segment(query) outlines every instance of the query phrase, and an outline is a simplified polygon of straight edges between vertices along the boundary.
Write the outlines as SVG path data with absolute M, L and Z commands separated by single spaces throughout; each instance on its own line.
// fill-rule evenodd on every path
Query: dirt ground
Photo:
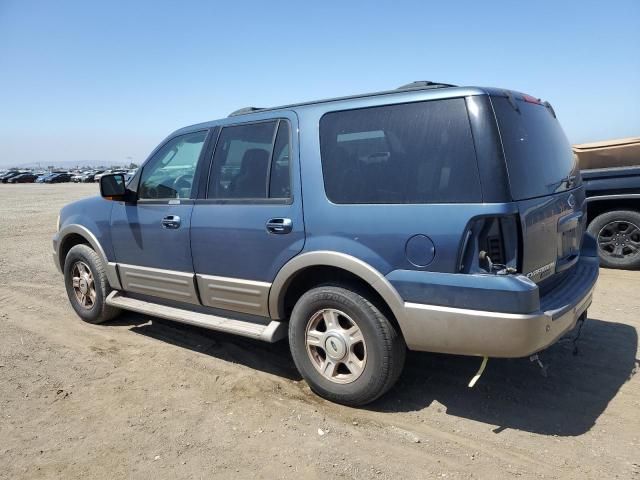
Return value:
M 403 376 L 391 392 L 365 409 L 354 409 L 332 404 L 314 396 L 296 372 L 285 342 L 269 345 L 126 312 L 114 323 L 97 326 L 82 323 L 68 304 L 62 281 L 51 260 L 51 238 L 60 206 L 98 191 L 96 185 L 0 185 L 0 478 L 213 478 L 405 478 L 640 478 L 640 383 L 638 379 L 638 330 L 640 326 L 640 272 L 603 270 L 580 342 L 579 355 L 573 356 L 571 342 L 558 343 L 540 356 L 550 366 L 547 379 L 529 360 L 490 360 L 486 372 L 473 390 L 465 386 L 480 364 L 475 358 L 418 353 L 409 354 Z

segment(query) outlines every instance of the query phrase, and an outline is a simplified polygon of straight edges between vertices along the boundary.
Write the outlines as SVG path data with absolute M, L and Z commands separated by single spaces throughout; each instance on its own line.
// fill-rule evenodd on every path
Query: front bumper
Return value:
M 460 308 L 404 302 L 404 314 L 400 324 L 406 342 L 409 348 L 414 350 L 469 355 L 500 357 L 525 357 L 546 348 L 575 326 L 577 321 L 590 305 L 598 274 L 599 262 L 597 257 L 583 256 L 565 279 L 556 288 L 540 299 L 540 307 L 537 311 L 523 314 Z

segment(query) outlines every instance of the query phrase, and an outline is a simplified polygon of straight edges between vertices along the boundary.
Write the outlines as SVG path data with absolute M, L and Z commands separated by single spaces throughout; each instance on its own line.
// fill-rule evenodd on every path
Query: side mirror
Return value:
M 100 177 L 100 192 L 102 197 L 109 200 L 124 200 L 127 192 L 126 187 L 125 178 L 123 174 L 110 174 Z

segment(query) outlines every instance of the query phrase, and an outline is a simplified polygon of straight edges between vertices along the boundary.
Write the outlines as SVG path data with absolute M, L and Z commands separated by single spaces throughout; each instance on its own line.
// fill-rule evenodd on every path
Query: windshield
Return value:
M 515 200 L 519 200 L 542 196 L 569 189 L 579 185 L 581 181 L 576 160 L 570 144 L 552 110 L 544 105 L 505 97 L 491 97 L 496 115 L 506 159 L 512 195 Z

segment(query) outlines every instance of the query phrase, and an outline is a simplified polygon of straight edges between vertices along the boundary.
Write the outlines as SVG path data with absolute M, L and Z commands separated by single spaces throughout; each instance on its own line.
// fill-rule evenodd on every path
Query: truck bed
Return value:
M 581 173 L 588 197 L 599 195 L 611 195 L 635 193 L 640 194 L 640 166 L 622 167 L 582 170 Z

